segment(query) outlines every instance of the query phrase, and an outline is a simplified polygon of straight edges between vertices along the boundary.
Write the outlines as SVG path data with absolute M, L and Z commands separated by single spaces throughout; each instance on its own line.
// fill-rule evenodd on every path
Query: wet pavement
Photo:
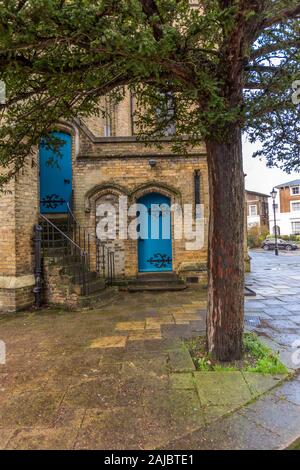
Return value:
M 6 342 L 7 360 L 5 365 L 0 365 L 0 448 L 13 449 L 213 449 L 284 448 L 300 434 L 300 382 L 297 377 L 280 385 L 286 377 L 237 372 L 197 372 L 182 339 L 203 334 L 205 330 L 206 296 L 205 291 L 187 290 L 174 293 L 120 293 L 106 306 L 98 309 L 67 312 L 53 308 L 0 317 L 0 338 Z M 282 357 L 291 368 L 296 369 L 297 349 L 294 342 L 299 338 L 300 256 L 294 254 L 274 260 L 271 253 L 253 253 L 253 270 L 247 281 L 258 297 L 246 299 L 247 328 L 255 331 L 273 348 L 280 351 Z
M 291 253 L 280 252 L 279 257 L 275 256 L 274 252 L 263 252 L 258 250 L 250 253 L 252 260 L 252 272 L 247 275 L 247 285 L 257 293 L 256 297 L 246 299 L 245 306 L 246 324 L 249 329 L 254 331 L 261 336 L 268 345 L 274 349 L 280 351 L 281 359 L 292 369 L 297 369 L 300 365 L 300 349 L 297 355 L 297 350 L 300 346 L 300 252 L 296 251 Z

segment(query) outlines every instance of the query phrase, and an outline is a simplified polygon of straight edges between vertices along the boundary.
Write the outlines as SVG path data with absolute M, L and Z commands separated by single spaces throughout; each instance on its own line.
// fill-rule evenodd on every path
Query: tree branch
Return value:
M 149 21 L 152 17 L 157 16 L 161 19 L 160 16 L 158 8 L 155 0 L 140 0 L 140 3 L 142 7 L 143 12 L 145 13 Z M 151 24 L 153 31 L 154 36 L 157 41 L 161 39 L 163 34 L 162 31 L 161 25 L 160 25 L 156 22 L 152 22 Z
M 262 23 L 261 25 L 262 29 L 264 29 L 274 25 L 277 24 L 287 21 L 289 19 L 298 18 L 300 15 L 300 1 L 298 4 L 292 7 L 283 9 L 277 13 L 277 14 L 272 17 L 265 18 Z
M 254 64 L 255 65 L 249 65 L 245 67 L 245 70 L 248 71 L 252 71 L 261 73 L 268 72 L 277 72 L 279 69 L 279 67 L 273 66 L 258 65 Z
M 258 49 L 253 50 L 253 51 L 250 56 L 250 59 L 254 59 L 265 56 L 266 55 L 270 53 L 282 50 L 286 50 L 291 48 L 294 47 L 300 47 L 300 39 L 298 38 L 296 39 L 284 42 L 279 42 L 274 44 L 270 44 L 267 46 L 262 47 Z

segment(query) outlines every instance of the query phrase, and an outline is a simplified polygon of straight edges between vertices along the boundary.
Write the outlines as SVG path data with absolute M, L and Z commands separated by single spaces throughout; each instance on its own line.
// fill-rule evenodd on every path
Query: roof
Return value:
M 246 190 L 246 193 L 251 194 L 253 194 L 259 196 L 266 197 L 270 197 L 270 195 L 254 191 L 248 190 Z
M 279 189 L 280 188 L 292 186 L 296 186 L 299 185 L 300 187 L 300 179 L 297 179 L 283 184 L 281 184 L 275 187 Z

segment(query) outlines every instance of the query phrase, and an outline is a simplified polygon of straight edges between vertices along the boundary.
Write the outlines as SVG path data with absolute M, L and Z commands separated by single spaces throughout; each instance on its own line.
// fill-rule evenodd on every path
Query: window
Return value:
M 165 93 L 161 93 L 161 102 L 157 108 L 156 113 L 158 128 L 159 131 L 162 131 L 165 136 L 170 136 L 176 134 L 175 115 L 175 102 L 173 94 L 170 92 Z
M 292 222 L 292 234 L 295 235 L 299 235 L 300 233 L 300 221 L 295 221 L 297 222 Z
M 103 128 L 104 137 L 111 137 L 115 135 L 114 131 L 115 129 L 115 118 L 116 108 L 110 96 L 106 96 L 105 99 L 104 121 L 104 130 Z
M 107 123 L 104 126 L 104 137 L 111 137 L 111 125 Z
M 299 211 L 300 211 L 300 201 L 296 201 L 298 202 L 292 202 L 291 205 L 291 210 L 292 212 Z
M 255 205 L 250 205 L 249 208 L 249 212 L 250 216 L 256 216 L 257 214 L 257 206 Z
M 291 194 L 294 195 L 299 195 L 300 193 L 300 186 L 293 186 L 295 187 L 291 187 Z

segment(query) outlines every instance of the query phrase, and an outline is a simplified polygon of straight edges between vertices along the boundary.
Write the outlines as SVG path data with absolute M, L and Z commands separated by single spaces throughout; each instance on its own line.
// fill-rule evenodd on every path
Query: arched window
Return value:
M 109 95 L 105 97 L 105 101 L 104 122 L 104 137 L 111 137 L 116 135 L 116 106 L 113 102 L 110 96 Z

